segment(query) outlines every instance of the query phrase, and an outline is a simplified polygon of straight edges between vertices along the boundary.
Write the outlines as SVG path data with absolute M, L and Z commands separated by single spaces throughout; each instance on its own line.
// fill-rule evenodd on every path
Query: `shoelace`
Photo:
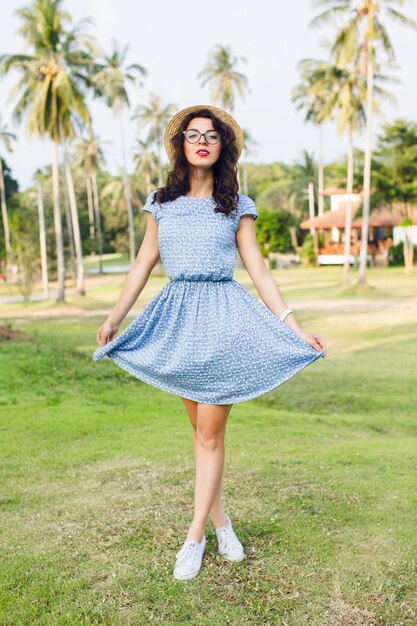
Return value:
M 229 548 L 240 547 L 238 541 L 238 540 L 232 528 L 230 527 L 228 528 L 222 528 L 218 529 L 219 538 L 223 541 L 224 541 L 228 549 Z
M 192 542 L 194 543 L 188 543 L 183 546 L 178 556 L 177 557 L 177 564 L 181 564 L 187 559 L 190 554 L 194 551 L 193 560 L 193 564 L 198 553 L 197 546 L 197 542 Z

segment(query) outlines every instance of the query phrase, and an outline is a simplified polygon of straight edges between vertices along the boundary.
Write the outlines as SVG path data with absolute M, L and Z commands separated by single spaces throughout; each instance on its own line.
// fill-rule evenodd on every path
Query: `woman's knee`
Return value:
M 231 405 L 209 405 L 199 404 L 197 410 L 197 435 L 199 443 L 205 447 L 210 449 L 214 449 L 224 444 L 224 439 L 228 415 L 230 411 Z
M 199 422 L 197 425 L 196 434 L 199 445 L 203 447 L 208 450 L 214 450 L 224 445 L 224 438 L 225 432 L 224 428 L 219 429 L 219 428 L 213 425 L 201 425 Z

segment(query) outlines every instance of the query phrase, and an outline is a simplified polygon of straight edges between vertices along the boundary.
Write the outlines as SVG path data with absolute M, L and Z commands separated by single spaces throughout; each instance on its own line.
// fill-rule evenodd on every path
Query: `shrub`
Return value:
M 391 245 L 388 250 L 388 266 L 404 266 L 404 247 L 403 242 L 399 242 L 399 243 L 395 245 Z M 417 251 L 416 253 L 417 246 L 413 246 L 413 263 L 415 263 L 417 259 Z
M 317 261 L 317 257 L 314 249 L 314 245 L 313 236 L 309 232 L 305 237 L 305 238 L 300 250 L 300 257 L 302 261 L 305 266 L 315 266 Z

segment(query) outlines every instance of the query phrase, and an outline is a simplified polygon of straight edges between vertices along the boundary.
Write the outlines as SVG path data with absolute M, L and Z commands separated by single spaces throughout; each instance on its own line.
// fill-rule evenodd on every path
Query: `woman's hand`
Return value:
M 321 336 L 316 333 L 309 333 L 302 330 L 299 334 L 300 338 L 301 337 L 311 346 L 318 351 L 322 350 L 324 351 L 323 358 L 326 356 L 327 346 Z
M 96 335 L 96 339 L 100 347 L 102 347 L 111 341 L 118 331 L 119 325 L 113 322 L 106 320 L 98 330 Z

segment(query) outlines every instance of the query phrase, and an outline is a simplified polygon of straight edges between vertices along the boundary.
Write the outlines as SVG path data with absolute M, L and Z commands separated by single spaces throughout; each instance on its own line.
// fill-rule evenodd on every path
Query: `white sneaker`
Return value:
M 181 580 L 190 579 L 198 575 L 201 567 L 203 555 L 206 544 L 205 534 L 200 542 L 193 540 L 186 540 L 181 548 L 176 555 L 176 561 L 174 571 L 174 577 Z
M 229 523 L 228 527 L 215 528 L 218 542 L 218 552 L 225 558 L 230 561 L 239 561 L 245 558 L 245 555 L 243 547 L 236 535 L 233 529 L 231 521 L 228 515 L 226 513 L 225 515 Z

